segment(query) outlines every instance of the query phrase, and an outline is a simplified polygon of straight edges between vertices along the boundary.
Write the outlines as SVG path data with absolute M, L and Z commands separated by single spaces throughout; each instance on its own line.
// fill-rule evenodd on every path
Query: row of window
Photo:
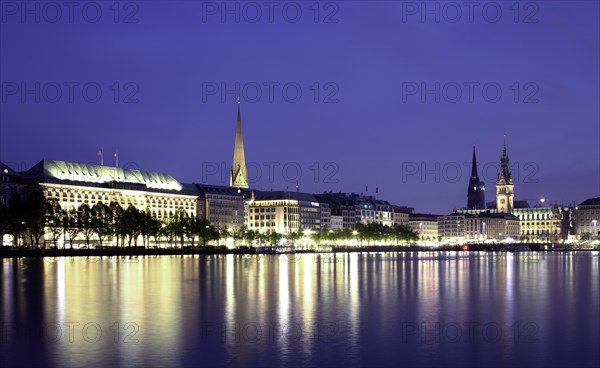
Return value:
M 70 199 L 71 202 L 78 201 L 95 201 L 109 203 L 109 194 L 93 193 L 77 193 L 70 191 L 57 190 L 55 191 L 49 190 L 46 194 L 48 198 L 66 201 Z M 192 208 L 194 201 L 192 200 L 175 199 L 167 198 L 155 198 L 151 197 L 145 202 L 153 206 L 160 206 L 181 207 Z M 128 197 L 117 194 L 117 201 L 121 202 L 136 203 L 138 202 L 136 197 Z M 143 203 L 143 199 L 140 199 L 140 203 Z
M 531 222 L 522 223 L 522 226 L 560 226 L 560 222 L 556 221 L 552 223 L 550 222 L 541 222 L 543 223 L 537 222 Z
M 276 209 L 272 207 L 263 207 L 259 208 L 250 208 L 250 212 L 253 213 L 263 213 L 276 212 Z

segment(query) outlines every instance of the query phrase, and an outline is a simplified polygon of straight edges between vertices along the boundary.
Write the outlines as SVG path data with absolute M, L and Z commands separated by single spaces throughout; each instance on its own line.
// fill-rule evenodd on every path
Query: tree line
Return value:
M 36 191 L 23 199 L 18 193 L 11 197 L 8 206 L 0 204 L 0 243 L 5 233 L 13 236 L 15 246 L 26 248 L 39 248 L 46 245 L 48 237 L 51 244 L 57 248 L 62 237 L 63 248 L 73 248 L 74 242 L 83 243 L 88 247 L 93 244 L 99 247 L 109 245 L 122 247 L 129 246 L 144 246 L 166 244 L 183 246 L 185 241 L 194 246 L 197 240 L 204 245 L 219 238 L 219 232 L 207 220 L 189 216 L 182 210 L 177 210 L 172 218 L 167 221 L 159 220 L 147 211 L 139 210 L 132 205 L 124 209 L 117 201 L 106 204 L 100 202 L 92 206 L 84 204 L 71 211 L 63 209 L 56 199 L 45 199 L 41 193 Z
M 285 235 L 277 233 L 266 234 L 243 226 L 237 229 L 218 229 L 211 225 L 208 220 L 187 215 L 182 209 L 177 210 L 172 218 L 160 220 L 153 216 L 149 210 L 140 210 L 133 206 L 128 206 L 125 210 L 117 201 L 106 204 L 100 202 L 92 206 L 84 204 L 73 210 L 63 209 L 56 199 L 45 199 L 41 192 L 36 191 L 24 198 L 17 194 L 12 196 L 7 206 L 0 203 L 0 247 L 5 234 L 12 235 L 14 246 L 25 248 L 40 248 L 48 245 L 72 249 L 75 242 L 79 245 L 102 247 L 110 245 L 119 247 L 134 246 L 190 246 L 215 244 L 220 246 L 221 240 L 231 239 L 234 246 L 271 246 L 286 243 L 293 244 L 301 240 L 324 245 L 348 245 L 352 244 L 367 245 L 386 243 L 396 245 L 416 241 L 418 236 L 410 227 L 403 225 L 388 226 L 376 223 L 356 224 L 351 228 L 315 231 L 297 232 Z

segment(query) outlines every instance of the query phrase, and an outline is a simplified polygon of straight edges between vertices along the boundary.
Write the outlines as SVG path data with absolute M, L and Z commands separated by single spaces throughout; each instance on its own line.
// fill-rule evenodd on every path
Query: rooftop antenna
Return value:
M 100 158 L 100 166 L 103 166 L 103 149 L 101 148 L 98 152 L 98 154 L 97 154 Z

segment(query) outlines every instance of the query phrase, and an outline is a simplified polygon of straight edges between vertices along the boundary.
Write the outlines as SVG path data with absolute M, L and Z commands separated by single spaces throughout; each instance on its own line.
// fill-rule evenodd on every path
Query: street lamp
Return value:
M 543 207 L 544 201 L 545 203 L 545 198 L 542 197 L 540 200 L 540 208 Z

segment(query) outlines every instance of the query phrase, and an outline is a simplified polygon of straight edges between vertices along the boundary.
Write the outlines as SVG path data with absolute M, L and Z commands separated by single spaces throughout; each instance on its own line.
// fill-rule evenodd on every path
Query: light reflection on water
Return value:
M 598 252 L 560 253 L 486 253 L 442 252 L 438 253 L 385 253 L 320 255 L 210 256 L 164 256 L 109 258 L 71 258 L 3 260 L 0 286 L 2 326 L 1 364 L 18 363 L 25 365 L 79 366 L 91 364 L 161 366 L 195 365 L 373 366 L 433 366 L 446 365 L 473 366 L 490 365 L 565 366 L 598 365 L 600 341 L 600 277 Z

